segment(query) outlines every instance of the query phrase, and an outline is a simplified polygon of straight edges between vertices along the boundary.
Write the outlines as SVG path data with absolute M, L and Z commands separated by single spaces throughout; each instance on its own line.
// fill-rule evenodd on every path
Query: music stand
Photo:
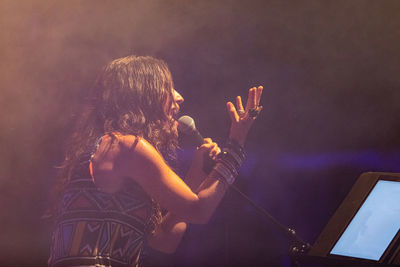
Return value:
M 391 266 L 400 265 L 400 173 L 390 173 L 368 172 L 361 175 L 328 223 L 310 250 L 306 253 L 298 253 L 294 256 L 298 262 L 305 263 L 311 263 L 315 266 Z

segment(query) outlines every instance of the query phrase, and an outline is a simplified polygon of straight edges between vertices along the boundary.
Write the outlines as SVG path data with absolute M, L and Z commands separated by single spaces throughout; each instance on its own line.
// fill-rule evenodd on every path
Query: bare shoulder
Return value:
M 121 170 L 128 164 L 124 163 L 124 155 L 135 142 L 137 138 L 134 136 L 124 136 L 117 134 L 105 134 L 102 138 L 99 146 L 95 153 L 90 165 L 91 174 L 95 182 L 100 189 L 111 194 L 122 189 L 124 178 L 121 174 Z
M 164 168 L 166 164 L 163 158 L 159 152 L 155 148 L 155 147 L 146 140 L 144 138 L 131 135 L 118 136 L 118 138 L 121 150 L 120 151 L 120 164 L 121 162 L 120 169 L 122 175 L 133 177 L 131 178 L 147 176 L 151 173 L 156 172 L 160 168 Z
M 132 157 L 140 157 L 138 158 L 145 157 L 161 157 L 160 153 L 156 150 L 154 146 L 147 141 L 146 139 L 132 135 L 119 135 L 117 136 L 118 140 L 118 143 L 120 147 L 122 153 L 130 159 L 132 159 Z

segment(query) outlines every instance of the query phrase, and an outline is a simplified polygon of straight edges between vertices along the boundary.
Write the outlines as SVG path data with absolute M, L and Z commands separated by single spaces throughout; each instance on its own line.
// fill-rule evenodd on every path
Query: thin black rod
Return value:
M 289 237 L 293 241 L 300 243 L 300 244 L 306 248 L 310 247 L 310 245 L 299 237 L 293 229 L 287 227 L 282 224 L 275 218 L 264 209 L 257 204 L 245 194 L 239 190 L 236 186 L 230 184 L 230 188 L 234 190 L 240 195 L 249 203 L 261 214 L 265 217 L 270 221 Z

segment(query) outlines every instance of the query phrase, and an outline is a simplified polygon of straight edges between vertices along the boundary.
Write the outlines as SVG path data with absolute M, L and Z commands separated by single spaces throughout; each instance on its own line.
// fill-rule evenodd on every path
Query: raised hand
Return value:
M 257 87 L 254 87 L 249 90 L 246 106 L 244 109 L 240 95 L 236 97 L 236 106 L 231 102 L 227 102 L 227 107 L 228 113 L 231 119 L 231 126 L 230 130 L 229 139 L 237 141 L 241 146 L 243 146 L 247 137 L 247 135 L 254 121 L 263 108 L 259 105 L 263 89 L 262 85 Z

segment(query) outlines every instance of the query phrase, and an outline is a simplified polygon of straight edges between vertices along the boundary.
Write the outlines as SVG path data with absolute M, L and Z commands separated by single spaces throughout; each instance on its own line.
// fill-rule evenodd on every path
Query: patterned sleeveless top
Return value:
M 145 239 L 146 231 L 151 219 L 153 206 L 151 198 L 146 194 L 140 186 L 133 181 L 128 182 L 124 189 L 116 193 L 111 194 L 100 191 L 95 184 L 90 174 L 89 165 L 94 152 L 101 141 L 101 138 L 93 150 L 84 154 L 61 198 L 61 203 L 52 237 L 52 243 L 48 265 L 53 267 L 70 266 L 101 266 L 124 267 L 137 266 L 141 250 Z

